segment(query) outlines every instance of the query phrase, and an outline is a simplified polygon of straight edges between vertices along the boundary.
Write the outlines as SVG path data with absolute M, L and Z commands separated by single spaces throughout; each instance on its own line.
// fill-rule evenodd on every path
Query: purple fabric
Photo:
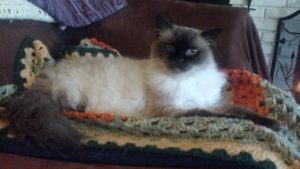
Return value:
M 75 27 L 79 27 L 91 24 L 92 23 L 101 20 L 106 17 L 114 13 L 122 8 L 127 5 L 126 0 L 31 0 L 29 1 L 46 11 L 50 15 L 67 26 Z

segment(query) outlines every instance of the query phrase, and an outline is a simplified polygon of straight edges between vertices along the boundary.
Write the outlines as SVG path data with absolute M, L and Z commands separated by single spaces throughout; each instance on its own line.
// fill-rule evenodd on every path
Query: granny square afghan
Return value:
M 17 142 L 9 129 L 9 121 L 0 118 L 0 151 L 56 159 L 78 161 L 138 165 L 195 167 L 200 166 L 205 167 L 218 166 L 224 168 L 235 168 L 284 169 L 293 168 L 297 165 L 300 158 L 299 149 L 300 128 L 298 122 L 300 118 L 300 108 L 293 98 L 291 94 L 280 89 L 256 75 L 244 70 L 224 70 L 228 76 L 228 84 L 224 90 L 233 103 L 245 106 L 264 116 L 289 124 L 290 129 L 276 132 L 247 120 L 243 120 L 227 118 L 197 117 L 187 117 L 175 118 L 169 117 L 146 119 L 139 119 L 112 112 L 87 112 L 83 113 L 71 111 L 65 112 L 65 116 L 69 119 L 73 126 L 85 134 L 86 138 L 82 141 L 85 151 L 78 153 L 74 152 L 62 157 L 58 155 L 40 151 L 33 146 Z M 4 106 L 13 96 L 17 89 L 21 92 L 31 86 L 42 69 L 49 65 L 55 64 L 45 45 L 39 40 L 29 38 L 24 41 L 18 52 L 15 80 L 15 84 L 0 86 L 0 103 Z M 85 39 L 80 42 L 80 45 L 59 49 L 59 53 L 67 59 L 75 59 L 79 57 L 122 57 L 117 51 L 104 43 L 93 39 Z M 0 111 L 5 111 L 3 106 Z

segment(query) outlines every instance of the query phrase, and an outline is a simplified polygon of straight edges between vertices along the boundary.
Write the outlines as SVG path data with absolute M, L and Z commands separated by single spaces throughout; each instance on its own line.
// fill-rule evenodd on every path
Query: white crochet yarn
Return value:
M 28 19 L 41 21 L 48 22 L 55 22 L 55 20 L 45 12 L 45 11 L 26 0 L 0 0 L 0 19 Z

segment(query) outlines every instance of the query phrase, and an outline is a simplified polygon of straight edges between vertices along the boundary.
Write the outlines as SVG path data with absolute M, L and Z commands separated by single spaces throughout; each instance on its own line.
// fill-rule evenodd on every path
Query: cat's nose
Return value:
M 169 65 L 171 69 L 178 68 L 180 66 L 180 62 L 176 61 L 177 60 L 173 60 L 169 62 Z
M 176 62 L 180 63 L 184 61 L 185 60 L 181 57 L 176 57 L 175 60 Z
M 176 58 L 175 60 L 175 58 L 169 61 L 169 67 L 170 69 L 178 71 L 178 70 L 183 71 L 184 71 L 185 68 L 185 64 L 182 62 L 185 61 L 181 58 Z

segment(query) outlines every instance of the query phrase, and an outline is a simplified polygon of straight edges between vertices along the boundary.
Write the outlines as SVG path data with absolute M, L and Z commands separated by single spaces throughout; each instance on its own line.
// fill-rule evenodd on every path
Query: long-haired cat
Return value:
M 19 139 L 28 140 L 43 148 L 58 150 L 65 148 L 73 148 L 79 146 L 80 134 L 68 122 L 63 115 L 63 110 L 70 109 L 98 112 L 124 112 L 129 116 L 145 118 L 164 116 L 172 116 L 176 117 L 193 115 L 204 116 L 231 117 L 248 119 L 271 128 L 275 129 L 280 125 L 275 121 L 258 115 L 244 108 L 231 105 L 224 99 L 221 92 L 226 82 L 226 75 L 217 67 L 211 47 L 213 41 L 221 30 L 217 29 L 203 32 L 199 30 L 171 24 L 168 20 L 162 17 L 157 17 L 158 37 L 151 45 L 150 58 L 145 60 L 136 60 L 125 57 L 109 58 L 83 58 L 75 60 L 63 60 L 52 67 L 46 68 L 39 77 L 34 86 L 12 101 L 8 109 L 8 117 Z

